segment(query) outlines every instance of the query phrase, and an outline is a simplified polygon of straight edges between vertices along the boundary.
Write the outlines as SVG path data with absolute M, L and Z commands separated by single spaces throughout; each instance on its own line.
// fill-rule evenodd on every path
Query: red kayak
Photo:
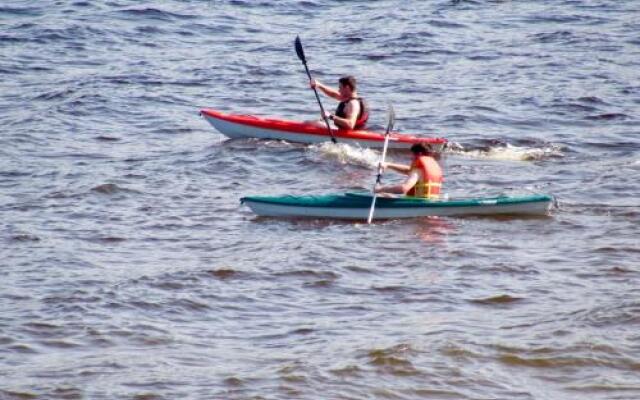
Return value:
M 259 117 L 250 115 L 237 115 L 227 114 L 211 109 L 202 109 L 201 114 L 209 123 L 221 133 L 230 138 L 250 138 L 284 140 L 292 142 L 306 143 L 310 144 L 331 141 L 331 136 L 326 128 L 309 123 Z M 345 143 L 363 147 L 382 148 L 384 143 L 384 133 L 361 130 L 353 130 L 333 129 L 332 132 L 338 143 Z M 389 139 L 389 148 L 406 149 L 417 143 L 431 146 L 434 151 L 442 151 L 448 140 L 441 138 L 425 137 L 395 133 L 391 133 Z

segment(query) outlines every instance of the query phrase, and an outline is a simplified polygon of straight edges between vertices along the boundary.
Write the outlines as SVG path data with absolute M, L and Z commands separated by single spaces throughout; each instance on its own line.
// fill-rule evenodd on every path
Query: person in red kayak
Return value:
M 406 180 L 401 184 L 386 186 L 376 185 L 375 190 L 376 193 L 383 193 L 404 194 L 408 196 L 433 199 L 439 198 L 443 180 L 443 172 L 433 153 L 425 145 L 419 144 L 415 144 L 410 148 L 413 155 L 413 162 L 409 165 L 386 163 L 383 164 L 383 169 L 390 168 L 394 170 L 407 175 Z
M 333 114 L 325 112 L 327 118 L 333 121 L 335 126 L 342 129 L 363 129 L 368 119 L 368 108 L 364 99 L 358 96 L 357 91 L 356 78 L 352 76 L 344 76 L 339 79 L 339 85 L 337 90 L 327 86 L 312 78 L 309 85 L 313 88 L 319 88 L 324 94 L 337 100 L 340 102 Z

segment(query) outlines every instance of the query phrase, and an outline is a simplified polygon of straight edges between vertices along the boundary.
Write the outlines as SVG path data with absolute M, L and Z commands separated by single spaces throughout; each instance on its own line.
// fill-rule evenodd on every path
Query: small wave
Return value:
M 383 372 L 389 373 L 396 376 L 406 376 L 417 375 L 419 372 L 407 357 L 411 354 L 411 348 L 406 345 L 398 345 L 387 349 L 373 349 L 368 352 L 369 364 L 377 367 Z
M 23 327 L 32 332 L 41 332 L 45 331 L 47 336 L 53 331 L 60 330 L 61 326 L 45 322 L 28 322 L 23 325 Z
M 231 25 L 216 24 L 215 26 L 199 23 L 188 23 L 180 27 L 190 32 L 199 32 L 203 34 L 228 34 L 234 31 L 234 27 Z
M 103 194 L 108 194 L 125 193 L 136 192 L 136 191 L 129 189 L 123 188 L 115 184 L 109 183 L 105 184 L 103 184 L 96 186 L 91 189 L 91 191 Z
M 274 6 L 273 2 L 266 1 L 260 2 L 256 1 L 240 0 L 231 0 L 230 4 L 234 6 L 238 6 L 248 8 L 253 8 L 253 7 L 257 8 L 272 7 Z M 304 1 L 300 4 L 301 6 L 305 5 L 314 4 L 313 2 Z
M 509 144 L 492 146 L 486 149 L 466 149 L 463 145 L 454 142 L 450 142 L 447 149 L 447 153 L 479 158 L 486 158 L 495 160 L 510 161 L 531 161 L 557 157 L 565 157 L 560 147 L 555 145 L 550 145 L 543 147 L 526 147 L 514 146 Z
M 501 58 L 503 54 L 495 53 L 489 53 L 487 54 L 476 54 L 468 56 L 466 57 L 470 60 L 475 61 L 486 61 L 497 60 Z
M 568 31 L 554 31 L 556 32 L 540 33 L 534 35 L 535 40 L 542 43 L 566 42 L 574 37 L 572 33 Z
M 12 170 L 8 171 L 0 171 L 0 177 L 13 178 L 17 178 L 28 177 L 32 176 L 32 172 L 23 171 L 15 170 Z
M 500 111 L 493 107 L 481 105 L 472 105 L 468 107 L 471 110 L 475 110 L 485 112 L 496 113 L 500 113 L 498 112 Z
M 99 237 L 95 239 L 99 242 L 106 243 L 118 243 L 123 242 L 127 240 L 126 238 L 112 236 L 108 236 L 106 237 Z
M 244 383 L 242 379 L 235 377 L 228 377 L 223 380 L 223 383 L 228 386 L 235 387 L 243 386 Z
M 0 14 L 12 14 L 18 16 L 37 16 L 42 14 L 42 9 L 35 7 L 24 7 L 20 8 L 14 7 L 0 7 Z
M 585 119 L 589 120 L 598 121 L 603 120 L 601 121 L 621 120 L 625 120 L 629 118 L 629 116 L 625 114 L 621 113 L 607 113 L 603 114 L 593 115 L 585 117 Z
M 335 283 L 331 280 L 322 279 L 317 281 L 305 283 L 304 285 L 305 287 L 318 288 L 325 288 L 330 287 Z
M 427 21 L 427 24 L 435 27 L 444 28 L 466 28 L 467 26 L 468 25 L 453 22 L 434 19 L 435 20 L 431 20 Z
M 10 351 L 23 354 L 37 354 L 39 353 L 36 349 L 31 346 L 22 343 L 18 343 L 7 347 Z
M 297 329 L 293 330 L 289 333 L 291 334 L 296 335 L 305 335 L 312 334 L 314 331 L 314 329 L 310 328 L 299 328 Z
M 556 101 L 551 104 L 548 108 L 552 112 L 564 111 L 570 113 L 580 112 L 585 113 L 594 113 L 598 111 L 598 109 L 594 103 L 583 103 L 579 101 L 567 101 L 569 102 L 561 101 Z
M 348 36 L 344 38 L 345 41 L 349 43 L 360 43 L 364 41 L 364 38 L 355 36 L 353 37 L 348 37 Z
M 592 104 L 596 104 L 605 105 L 606 103 L 601 99 L 595 96 L 586 96 L 582 97 L 579 97 L 577 100 L 581 102 Z
M 604 216 L 629 217 L 635 217 L 640 215 L 637 205 L 618 205 L 604 204 L 572 203 L 568 203 L 563 201 L 558 204 L 563 211 L 575 213 L 583 215 Z
M 145 8 L 143 9 L 133 9 L 121 10 L 120 13 L 129 16 L 137 18 L 145 18 L 164 21 L 170 21 L 174 19 L 193 19 L 198 18 L 194 15 L 182 14 L 174 13 L 153 8 Z
M 640 253 L 640 248 L 633 247 L 629 246 L 602 246 L 600 247 L 594 248 L 593 251 L 597 253 L 620 253 L 624 252 L 635 253 Z
M 303 270 L 292 270 L 294 271 L 280 272 L 275 274 L 276 276 L 283 277 L 316 277 L 318 278 L 334 280 L 339 278 L 339 275 L 337 273 L 330 271 Z
M 444 49 L 422 50 L 417 50 L 413 48 L 404 50 L 399 53 L 404 56 L 409 56 L 413 58 L 412 56 L 435 56 L 439 55 L 450 56 L 454 56 L 459 54 L 459 52 L 452 50 Z
M 592 395 L 595 392 L 605 392 L 610 393 L 616 391 L 626 391 L 633 392 L 640 391 L 640 385 L 633 383 L 617 383 L 609 381 L 606 381 L 602 383 L 596 383 L 592 382 L 581 384 L 573 384 L 566 386 L 566 389 L 580 392 L 584 392 Z
M 107 136 L 101 135 L 96 137 L 96 140 L 100 141 L 111 142 L 120 141 L 121 139 L 119 138 Z
M 478 354 L 464 347 L 459 344 L 453 343 L 449 343 L 442 348 L 441 353 L 448 357 L 459 359 L 468 359 L 479 358 Z
M 164 34 L 166 31 L 155 26 L 142 26 L 136 28 L 136 31 L 143 34 Z
M 0 68 L 0 74 L 7 75 L 17 75 L 21 73 L 21 71 L 16 70 L 12 69 Z M 1 38 L 0 41 L 2 41 Z
M 552 15 L 548 13 L 544 13 L 544 14 L 528 16 L 523 18 L 522 21 L 532 24 L 548 24 L 552 23 L 561 24 L 567 24 L 585 22 L 590 19 L 588 16 L 582 15 L 566 15 L 556 14 Z
M 73 348 L 80 347 L 80 345 L 71 341 L 67 340 L 55 339 L 51 339 L 53 340 L 45 340 L 41 342 L 41 344 L 49 347 L 61 349 L 68 349 Z
M 93 191 L 104 194 L 111 194 L 116 193 L 121 189 L 115 184 L 102 184 L 90 189 Z
M 571 367 L 586 367 L 599 365 L 600 361 L 596 359 L 581 357 L 564 356 L 562 357 L 523 357 L 513 354 L 506 354 L 499 357 L 499 361 L 505 364 L 515 366 L 521 366 L 537 368 L 548 368 Z
M 13 390 L 8 390 L 0 389 L 0 398 L 24 400 L 38 399 L 40 396 L 34 392 L 30 392 L 19 390 L 21 391 Z
M 386 286 L 373 286 L 372 289 L 376 291 L 384 293 L 386 292 L 393 293 L 398 292 L 398 293 L 406 291 L 406 289 L 404 286 L 394 285 L 388 285 Z
M 415 32 L 406 32 L 401 34 L 398 38 L 400 41 L 411 40 L 415 40 L 418 38 L 431 38 L 436 36 L 435 34 L 429 31 L 425 30 L 421 31 Z
M 198 301 L 192 299 L 182 298 L 169 303 L 169 308 L 173 308 L 177 312 L 181 313 L 185 311 L 199 312 L 209 310 L 211 307 L 206 303 Z
M 599 306 L 592 309 L 583 311 L 577 315 L 577 319 L 595 327 L 606 327 L 610 328 L 616 326 L 634 326 L 640 322 L 640 302 L 633 301 L 628 302 Z
M 456 6 L 464 4 L 465 5 L 479 5 L 483 3 L 480 3 L 480 2 L 472 0 L 451 0 L 451 5 L 452 5 Z
M 235 270 L 230 268 L 219 268 L 219 269 L 207 271 L 207 275 L 208 274 L 216 278 L 221 280 L 225 280 L 233 278 L 238 276 L 239 275 L 238 271 Z
M 41 240 L 38 236 L 29 234 L 17 234 L 10 238 L 14 241 L 21 242 L 36 242 Z
M 33 100 L 45 100 L 43 101 L 54 100 L 64 98 L 74 93 L 74 89 L 64 89 L 62 90 L 57 90 L 41 94 L 35 97 Z
M 21 43 L 27 43 L 32 41 L 32 38 L 25 38 L 12 36 L 4 35 L 0 35 L 0 43 L 12 43 L 16 44 Z
M 358 376 L 361 372 L 363 370 L 356 365 L 348 365 L 343 367 L 337 368 L 330 370 L 331 373 L 340 377 L 349 377 Z
M 369 54 L 364 57 L 371 61 L 380 61 L 391 57 L 391 54 Z
M 523 298 L 516 297 L 504 294 L 503 295 L 499 295 L 486 298 L 469 300 L 470 302 L 483 305 L 496 305 L 509 304 L 519 302 L 523 300 Z
M 366 148 L 355 147 L 342 143 L 334 144 L 330 142 L 325 142 L 323 143 L 309 146 L 309 151 L 319 155 L 323 158 L 339 162 L 342 164 L 347 164 L 363 166 L 371 168 L 375 168 L 379 162 L 380 154 L 374 150 Z
M 618 266 L 613 266 L 607 270 L 609 274 L 615 275 L 632 274 L 636 274 L 636 271 L 632 269 L 624 267 Z M 640 251 L 640 250 L 634 249 L 634 252 L 639 251 Z

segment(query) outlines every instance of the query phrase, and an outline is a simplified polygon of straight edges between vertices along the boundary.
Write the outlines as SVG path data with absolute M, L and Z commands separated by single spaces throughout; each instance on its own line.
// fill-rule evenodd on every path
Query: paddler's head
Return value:
M 418 143 L 413 145 L 410 149 L 414 156 L 419 157 L 417 156 L 428 155 L 430 151 L 429 152 L 430 148 L 426 148 L 431 146 L 427 145 L 425 147 L 425 145 Z
M 345 100 L 351 99 L 355 94 L 357 90 L 356 78 L 352 76 L 344 76 L 339 79 L 339 92 L 341 97 Z
M 440 158 L 440 154 L 434 151 L 431 145 L 427 144 L 422 144 L 418 143 L 413 145 L 410 149 L 413 154 L 414 158 L 417 158 L 423 156 L 427 156 L 432 157 L 437 160 L 441 159 Z

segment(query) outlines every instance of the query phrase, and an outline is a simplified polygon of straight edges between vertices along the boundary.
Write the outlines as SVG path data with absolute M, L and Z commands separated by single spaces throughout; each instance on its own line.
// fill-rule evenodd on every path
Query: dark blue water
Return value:
M 640 397 L 640 33 L 640 4 L 634 1 L 302 1 L 188 1 L 28 2 L 9 0 L 0 4 L 0 211 L 2 218 L 0 285 L 0 399 L 577 399 L 635 399 Z M 197 115 L 200 107 L 300 120 L 318 118 L 318 108 L 292 44 L 299 33 L 313 74 L 327 84 L 348 73 L 356 75 L 372 109 L 371 125 L 384 128 L 388 102 L 395 105 L 397 130 L 446 137 L 452 145 L 445 158 L 446 192 L 453 196 L 540 193 L 555 194 L 559 205 L 548 218 L 458 218 L 395 220 L 375 224 L 258 219 L 238 203 L 241 195 L 322 193 L 371 188 L 379 152 L 348 147 L 310 146 L 273 141 L 227 140 Z M 392 152 L 392 161 L 407 161 L 405 153 Z M 400 179 L 389 173 L 384 182 Z

